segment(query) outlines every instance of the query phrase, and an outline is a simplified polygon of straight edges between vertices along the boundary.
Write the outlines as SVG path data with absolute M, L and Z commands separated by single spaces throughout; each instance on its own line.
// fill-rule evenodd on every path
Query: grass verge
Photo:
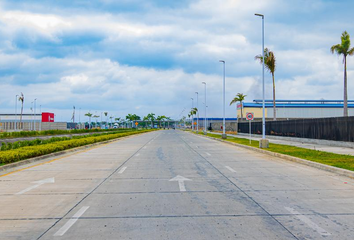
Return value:
M 269 148 L 264 150 L 268 151 L 287 155 L 315 162 L 348 170 L 354 171 L 354 156 L 331 153 L 322 151 L 316 150 L 307 149 L 293 146 L 278 144 L 269 143 Z M 237 138 L 228 136 L 225 140 L 231 142 L 254 147 L 259 149 L 259 141 L 251 141 L 251 145 L 249 142 L 249 139 L 241 138 Z M 208 132 L 207 136 L 221 139 L 221 135 L 215 134 L 209 134 Z
M 93 133 L 115 131 L 129 131 L 132 129 L 123 129 L 119 128 L 121 129 L 82 129 L 62 130 L 56 130 L 36 131 L 28 131 L 8 132 L 4 132 L 0 133 L 0 139 L 14 138 L 23 137 L 44 136 L 56 135 L 67 134 L 72 134 L 89 133 Z
M 125 132 L 113 134 L 96 136 L 83 138 L 79 139 L 74 139 L 41 145 L 24 147 L 17 149 L 9 150 L 0 152 L 0 166 L 26 159 L 40 156 L 69 149 L 82 146 L 91 144 L 110 140 L 132 135 L 142 133 L 149 132 L 155 130 L 139 130 L 137 131 Z

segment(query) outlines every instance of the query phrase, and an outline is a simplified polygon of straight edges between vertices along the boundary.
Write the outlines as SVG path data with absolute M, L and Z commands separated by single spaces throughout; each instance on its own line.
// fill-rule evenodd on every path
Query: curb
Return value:
M 16 162 L 4 165 L 5 166 L 0 166 L 0 173 L 20 166 L 32 163 L 49 158 L 64 155 L 70 153 L 76 152 L 82 150 L 88 149 L 98 145 L 101 145 L 121 140 L 132 137 L 138 135 L 143 134 L 145 133 L 137 133 L 139 134 L 134 134 L 132 135 L 109 140 L 95 143 L 78 147 L 61 151 L 48 154 L 23 160 Z
M 223 140 L 217 138 L 206 136 L 201 135 L 200 137 L 204 137 L 222 142 L 232 145 L 244 148 L 261 153 L 280 158 L 289 161 L 298 163 L 316 168 L 322 170 L 340 175 L 354 179 L 354 171 L 352 171 L 335 167 L 303 159 L 283 154 L 272 152 L 265 150 L 253 147 L 240 144 Z

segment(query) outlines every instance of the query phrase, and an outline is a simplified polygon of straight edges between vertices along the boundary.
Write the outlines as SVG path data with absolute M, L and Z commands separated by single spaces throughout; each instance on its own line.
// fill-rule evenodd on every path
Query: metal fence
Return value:
M 332 118 L 327 118 L 305 119 L 288 120 L 276 121 L 266 121 L 266 135 L 284 136 L 302 138 L 322 139 L 327 140 L 343 141 L 354 142 L 354 117 L 336 117 Z M 252 121 L 252 134 L 262 134 L 262 121 Z M 249 133 L 249 122 L 243 122 L 238 125 L 239 132 L 244 133 Z

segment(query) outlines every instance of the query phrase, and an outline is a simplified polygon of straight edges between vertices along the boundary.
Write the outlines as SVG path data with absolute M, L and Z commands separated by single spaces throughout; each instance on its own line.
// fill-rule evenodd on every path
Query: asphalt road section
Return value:
M 265 155 L 185 132 L 174 130 L 162 130 L 132 137 L 73 154 L 53 161 L 0 177 L 0 239 L 175 239 L 354 239 L 354 180 L 342 177 L 328 172 Z

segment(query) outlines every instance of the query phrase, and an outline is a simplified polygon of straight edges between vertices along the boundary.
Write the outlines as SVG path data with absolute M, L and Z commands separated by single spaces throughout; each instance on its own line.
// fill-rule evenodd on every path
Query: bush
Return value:
M 145 132 L 153 131 L 155 130 L 143 130 L 139 131 L 135 131 L 119 133 L 94 136 L 78 139 L 73 139 L 40 145 L 32 146 L 28 144 L 34 141 L 25 141 L 21 143 L 21 147 L 24 142 L 29 145 L 16 149 L 12 149 L 12 143 L 11 145 L 11 149 L 9 149 L 9 142 L 7 148 L 8 150 L 0 152 L 0 164 L 6 164 L 14 162 L 25 159 L 43 155 L 64 150 L 72 148 L 109 140 Z

